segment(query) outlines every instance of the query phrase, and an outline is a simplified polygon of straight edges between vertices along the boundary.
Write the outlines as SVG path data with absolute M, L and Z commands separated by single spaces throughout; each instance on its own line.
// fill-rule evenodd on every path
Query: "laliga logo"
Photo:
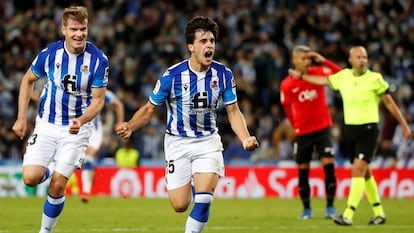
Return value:
M 117 197 L 139 197 L 140 194 L 142 189 L 141 181 L 134 170 L 126 169 L 120 169 L 114 176 L 110 183 L 111 191 L 112 196 Z

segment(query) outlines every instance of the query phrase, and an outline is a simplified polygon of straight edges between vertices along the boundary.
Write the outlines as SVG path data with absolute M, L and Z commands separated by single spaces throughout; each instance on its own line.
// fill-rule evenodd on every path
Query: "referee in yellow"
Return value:
M 376 152 L 377 142 L 377 138 L 379 133 L 378 124 L 380 119 L 379 106 L 381 99 L 387 108 L 402 126 L 404 137 L 408 138 L 411 137 L 412 132 L 401 112 L 389 93 L 393 90 L 380 73 L 372 71 L 367 68 L 368 60 L 367 52 L 365 48 L 361 46 L 355 46 L 350 49 L 348 60 L 352 67 L 344 69 L 334 74 L 330 75 L 327 79 L 317 76 L 304 74 L 292 69 L 288 70 L 291 75 L 305 80 L 312 83 L 322 85 L 328 85 L 334 90 L 339 91 L 342 97 L 344 116 L 344 141 L 346 144 L 349 158 L 352 165 L 352 182 L 346 208 L 342 215 L 334 218 L 334 222 L 339 225 L 348 226 L 352 225 L 352 219 L 364 192 L 373 209 L 374 215 L 367 223 L 375 225 L 384 224 L 386 220 L 386 216 L 380 199 L 376 182 L 369 165 Z

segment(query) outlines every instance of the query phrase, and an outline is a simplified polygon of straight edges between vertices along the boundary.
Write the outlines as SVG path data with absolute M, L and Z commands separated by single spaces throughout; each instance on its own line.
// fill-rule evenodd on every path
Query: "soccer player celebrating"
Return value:
M 64 39 L 50 45 L 39 53 L 23 77 L 20 87 L 17 118 L 12 130 L 23 140 L 27 126 L 27 109 L 33 90 L 35 82 L 40 79 L 48 80 L 41 94 L 35 128 L 27 143 L 27 148 L 23 160 L 23 180 L 26 185 L 33 186 L 45 181 L 50 175 L 48 167 L 51 162 L 55 161 L 54 172 L 51 179 L 47 198 L 44 204 L 41 226 L 39 233 L 51 233 L 64 206 L 65 200 L 64 193 L 67 181 L 77 167 L 81 166 L 92 128 L 91 120 L 98 115 L 104 105 L 104 100 L 108 77 L 108 59 L 96 46 L 86 40 L 88 33 L 88 13 L 86 8 L 81 6 L 73 6 L 64 9 L 62 16 L 62 24 L 61 29 Z
M 364 191 L 369 202 L 373 208 L 374 216 L 369 220 L 368 224 L 376 225 L 385 223 L 386 217 L 380 199 L 376 182 L 369 165 L 375 153 L 377 144 L 379 116 L 379 104 L 381 100 L 387 108 L 402 126 L 404 138 L 409 138 L 412 132 L 406 121 L 389 93 L 394 89 L 385 81 L 380 73 L 372 71 L 367 68 L 368 60 L 367 50 L 361 46 L 355 46 L 350 49 L 348 60 L 352 67 L 343 70 L 326 78 L 308 74 L 303 74 L 299 71 L 290 69 L 289 74 L 319 85 L 328 85 L 341 93 L 343 103 L 345 128 L 344 129 L 344 138 L 352 165 L 352 181 L 346 208 L 343 214 L 334 218 L 334 222 L 340 225 L 347 226 L 352 225 L 352 221 L 355 211 L 358 206 Z
M 130 120 L 117 129 L 118 134 L 123 138 L 129 138 L 133 132 L 147 124 L 158 105 L 166 104 L 168 113 L 164 142 L 166 164 L 166 183 L 171 206 L 177 212 L 185 212 L 193 199 L 194 205 L 187 219 L 185 233 L 201 233 L 209 219 L 210 207 L 213 200 L 213 194 L 220 176 L 224 176 L 223 147 L 216 123 L 216 112 L 220 98 L 224 102 L 232 129 L 240 140 L 245 150 L 254 150 L 260 145 L 255 137 L 249 134 L 244 117 L 238 107 L 234 76 L 230 70 L 222 64 L 213 60 L 218 29 L 218 25 L 209 17 L 197 16 L 187 23 L 185 34 L 187 47 L 190 54 L 190 58 L 172 66 L 158 79 L 148 102 L 137 111 Z M 192 180 L 194 184 L 195 193 L 192 193 Z
M 336 211 L 333 205 L 336 189 L 336 180 L 334 164 L 334 154 L 333 145 L 331 139 L 331 129 L 332 123 L 331 116 L 329 111 L 324 87 L 301 80 L 291 76 L 287 76 L 281 83 L 281 102 L 284 108 L 285 114 L 293 126 L 295 134 L 295 142 L 294 149 L 295 159 L 298 165 L 299 181 L 299 193 L 304 209 L 300 219 L 305 220 L 312 218 L 313 214 L 310 203 L 311 190 L 309 183 L 309 176 L 310 164 L 314 150 L 317 152 L 325 173 L 325 179 L 326 205 L 325 218 L 329 219 L 337 215 Z M 326 76 L 337 72 L 342 69 L 318 53 L 312 51 L 308 46 L 302 45 L 298 45 L 293 48 L 292 55 L 292 62 L 296 70 L 303 74 L 314 74 Z M 313 66 L 313 62 L 324 65 Z

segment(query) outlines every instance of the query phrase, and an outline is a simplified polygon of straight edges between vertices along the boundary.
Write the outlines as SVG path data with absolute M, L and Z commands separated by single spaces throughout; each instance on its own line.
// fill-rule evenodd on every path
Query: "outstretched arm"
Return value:
M 327 79 L 326 77 L 319 75 L 313 75 L 305 74 L 296 70 L 290 68 L 288 71 L 290 75 L 296 78 L 304 80 L 317 85 L 329 85 L 328 77 Z
M 250 136 L 250 134 L 248 131 L 244 116 L 241 112 L 237 103 L 233 103 L 233 104 L 228 105 L 227 104 L 226 109 L 231 126 L 232 129 L 242 143 L 245 150 L 253 150 L 259 147 L 259 144 L 255 136 Z

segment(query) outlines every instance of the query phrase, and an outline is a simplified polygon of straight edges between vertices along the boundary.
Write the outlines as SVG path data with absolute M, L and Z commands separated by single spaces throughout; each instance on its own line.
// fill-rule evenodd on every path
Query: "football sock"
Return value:
M 210 209 L 211 203 L 213 200 L 213 194 L 208 192 L 199 192 L 195 194 L 194 202 L 195 201 L 193 208 L 190 214 L 187 219 L 185 233 L 201 233 L 207 223 L 210 213 Z
M 94 170 L 94 159 L 90 156 L 86 156 L 87 158 L 83 168 L 82 169 L 81 177 L 82 179 L 82 193 L 89 194 L 91 193 L 92 186 L 93 180 Z
M 374 176 L 370 175 L 372 176 L 367 180 L 365 182 L 366 195 L 369 202 L 372 206 L 373 210 L 375 216 L 385 216 L 385 214 L 383 208 L 381 204 L 380 198 L 378 192 L 377 184 L 375 180 Z
M 310 195 L 309 176 L 309 169 L 299 169 L 299 191 L 300 197 L 304 207 L 304 209 L 310 209 Z
M 347 207 L 344 212 L 343 216 L 351 220 L 352 220 L 354 214 L 356 209 L 358 206 L 363 194 L 365 186 L 365 181 L 364 177 L 352 177 L 351 186 L 349 194 L 347 203 Z
M 325 189 L 326 195 L 327 207 L 332 207 L 333 205 L 335 195 L 336 191 L 336 185 L 337 185 L 335 173 L 334 164 L 328 164 L 323 167 L 324 168 L 325 178 Z
M 52 231 L 56 224 L 58 218 L 63 209 L 65 200 L 65 196 L 63 195 L 59 197 L 53 197 L 49 194 L 44 204 L 43 211 L 40 233 L 47 233 L 52 232 Z
M 48 179 L 50 175 L 50 171 L 49 168 L 46 168 L 45 174 L 44 175 L 40 181 L 39 184 L 43 183 L 44 182 Z

